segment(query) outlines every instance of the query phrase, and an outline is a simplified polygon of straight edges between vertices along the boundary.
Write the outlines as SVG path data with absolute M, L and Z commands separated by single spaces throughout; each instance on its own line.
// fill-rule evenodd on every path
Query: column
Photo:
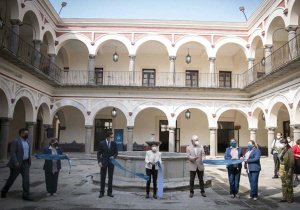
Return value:
M 247 84 L 250 84 L 255 78 L 256 80 L 255 74 L 254 76 L 255 72 L 253 67 L 254 65 L 254 60 L 256 59 L 252 58 L 248 58 L 248 75 Z
M 175 127 L 169 127 L 169 152 L 175 152 Z
M 32 55 L 32 65 L 37 68 L 39 69 L 40 67 L 40 61 L 41 57 L 40 50 L 41 44 L 41 40 L 33 40 L 33 45 L 34 47 Z
M 127 151 L 133 151 L 133 128 L 135 127 L 131 126 L 128 126 L 127 129 Z
M 130 84 L 135 84 L 135 62 L 136 56 L 134 55 L 129 55 L 129 66 L 130 78 L 129 76 L 130 80 Z
M 216 155 L 216 133 L 217 129 L 215 128 L 210 128 L 210 155 L 211 157 L 215 157 Z
M 12 119 L 10 118 L 0 118 L 0 151 L 0 160 L 6 160 L 7 158 L 7 153 L 9 137 L 9 129 L 10 123 Z
M 288 34 L 289 48 L 290 58 L 292 59 L 296 57 L 300 53 L 298 52 L 297 51 L 297 39 L 295 38 L 297 34 L 296 35 L 296 31 L 298 27 L 299 26 L 288 26 L 287 28 Z
M 268 157 L 272 158 L 271 157 L 273 156 L 269 154 L 271 154 L 272 143 L 275 137 L 275 129 L 277 128 L 273 127 L 266 128 L 268 129 Z
M 265 64 L 265 73 L 267 74 L 271 72 L 272 70 L 272 62 L 271 53 L 272 45 L 271 45 L 268 44 L 264 46 L 264 50 Z
M 43 141 L 43 148 L 48 147 L 46 146 L 50 146 L 49 145 L 51 138 L 53 138 L 53 131 L 52 134 L 50 130 L 52 126 L 53 125 L 45 124 L 43 126 L 44 133 L 43 138 L 44 136 Z
M 56 55 L 54 54 L 48 54 L 49 59 L 49 63 L 48 72 L 45 73 L 51 77 L 51 78 L 55 79 L 55 65 Z
M 86 128 L 85 143 L 85 152 L 86 154 L 90 154 L 91 152 L 91 146 L 92 130 L 93 126 L 91 125 L 86 125 L 85 128 Z
M 89 55 L 88 66 L 88 84 L 92 85 L 95 84 L 95 55 Z
M 290 126 L 293 128 L 293 139 L 295 143 L 299 138 L 300 140 L 300 124 L 295 124 Z
M 11 24 L 12 29 L 11 27 L 10 45 L 10 48 L 12 53 L 16 55 L 17 55 L 18 51 L 19 41 L 19 29 L 21 21 L 18 19 L 12 19 L 10 20 Z
M 209 79 L 208 83 L 210 86 L 211 87 L 216 87 L 217 76 L 216 72 L 215 65 L 216 58 L 214 57 L 209 57 Z
M 28 141 L 30 145 L 30 155 L 32 155 L 33 149 L 34 140 L 35 132 L 35 126 L 36 122 L 26 122 L 26 127 L 28 130 L 29 134 Z
M 175 85 L 176 83 L 175 67 L 175 64 L 176 56 L 171 56 L 169 57 L 170 65 L 170 74 L 172 79 L 170 81 L 170 85 Z
M 252 140 L 256 142 L 256 133 L 257 129 L 252 128 L 248 129 L 250 130 L 250 140 Z

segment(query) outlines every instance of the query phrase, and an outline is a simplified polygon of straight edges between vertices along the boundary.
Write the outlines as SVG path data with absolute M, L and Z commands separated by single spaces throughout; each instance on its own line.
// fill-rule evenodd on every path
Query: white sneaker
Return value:
M 259 198 L 256 197 L 254 197 L 253 200 L 255 201 Z
M 241 197 L 239 196 L 241 195 L 237 194 L 234 196 L 239 199 Z

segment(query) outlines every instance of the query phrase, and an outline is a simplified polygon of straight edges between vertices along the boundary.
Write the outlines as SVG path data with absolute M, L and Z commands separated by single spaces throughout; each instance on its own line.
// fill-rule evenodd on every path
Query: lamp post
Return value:
M 63 2 L 62 1 L 60 10 L 58 14 L 59 16 L 61 12 L 63 8 L 63 7 L 67 6 L 67 2 Z
M 245 7 L 244 6 L 240 6 L 239 9 L 244 15 L 244 16 L 247 22 L 247 17 L 245 13 Z

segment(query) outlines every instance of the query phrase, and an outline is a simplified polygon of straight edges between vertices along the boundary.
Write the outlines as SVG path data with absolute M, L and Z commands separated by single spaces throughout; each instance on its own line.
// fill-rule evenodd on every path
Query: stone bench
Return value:
M 84 152 L 85 150 L 85 144 L 81 143 L 77 143 L 74 139 L 74 141 L 70 143 L 65 143 L 59 144 L 61 148 L 64 152 Z

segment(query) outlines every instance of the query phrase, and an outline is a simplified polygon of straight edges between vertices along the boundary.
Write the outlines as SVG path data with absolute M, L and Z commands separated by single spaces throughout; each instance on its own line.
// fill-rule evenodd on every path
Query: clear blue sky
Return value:
M 64 0 L 67 4 L 67 6 L 63 8 L 60 14 L 62 18 L 101 18 L 124 19 L 150 19 L 173 20 L 188 20 L 211 21 L 223 21 L 244 22 L 245 18 L 242 12 L 239 11 L 239 6 L 244 6 L 246 15 L 249 18 L 252 13 L 259 7 L 263 0 Z M 58 13 L 60 9 L 62 0 L 50 0 L 50 1 Z

